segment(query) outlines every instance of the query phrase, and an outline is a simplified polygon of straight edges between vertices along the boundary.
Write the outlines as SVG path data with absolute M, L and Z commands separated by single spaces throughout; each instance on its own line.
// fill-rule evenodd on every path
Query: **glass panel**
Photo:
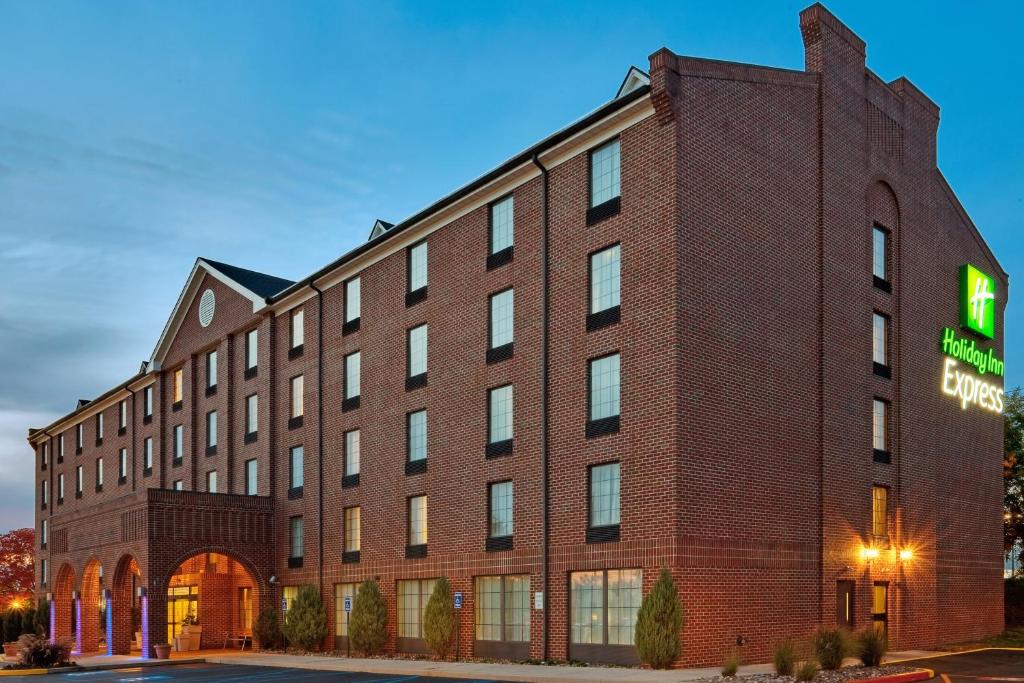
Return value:
M 495 483 L 490 485 L 490 537 L 512 536 L 513 532 L 513 485 L 511 481 Z
M 528 642 L 530 638 L 529 576 L 504 576 L 504 620 L 504 639 L 509 641 Z
M 246 462 L 246 495 L 257 495 L 258 477 L 257 479 L 258 467 L 258 461 L 255 459 L 251 459 Z
M 421 545 L 428 543 L 427 516 L 428 512 L 427 507 L 427 496 L 418 496 L 409 499 L 409 545 Z
M 595 313 L 620 305 L 620 245 L 615 245 L 590 256 L 590 283 L 591 289 L 590 312 Z
M 246 337 L 246 353 L 247 369 L 251 369 L 257 367 L 258 351 L 258 330 L 251 330 Z
M 345 356 L 345 398 L 352 398 L 360 395 L 360 390 L 361 356 L 360 352 L 355 352 Z
M 174 428 L 174 435 L 173 433 L 174 441 L 174 459 L 181 459 L 183 456 L 183 425 L 176 425 Z
M 509 196 L 495 203 L 491 207 L 491 253 L 495 253 L 513 245 L 514 235 L 513 222 L 514 210 L 513 197 Z
M 408 291 L 414 291 L 428 285 L 427 259 L 427 243 L 423 242 L 409 249 L 409 286 Z
M 344 610 L 344 597 L 351 597 L 353 604 L 358 588 L 358 584 L 354 583 L 344 583 L 340 584 L 335 584 L 335 636 L 348 636 L 348 616 Z
M 300 309 L 292 313 L 291 322 L 291 347 L 295 348 L 304 344 L 304 310 Z
M 620 524 L 620 466 L 618 462 L 591 467 L 591 485 L 590 489 L 591 499 L 591 526 L 602 526 Z
M 873 228 L 873 275 L 884 280 L 888 280 L 887 263 L 887 235 L 885 231 L 877 227 Z
M 421 325 L 408 331 L 408 376 L 413 377 L 423 373 L 427 372 L 427 360 L 428 329 L 427 325 Z
M 887 450 L 887 406 L 885 402 L 877 399 L 873 400 L 873 448 L 879 450 Z
M 872 530 L 874 537 L 881 538 L 887 537 L 887 489 L 884 487 L 877 486 L 872 488 L 873 494 L 872 517 Z
M 571 642 L 579 644 L 602 644 L 604 623 L 603 572 L 576 572 L 571 575 Z
M 290 521 L 290 557 L 295 558 L 303 557 L 304 553 L 303 534 L 303 517 L 292 517 Z
M 300 375 L 291 379 L 291 413 L 290 417 L 298 417 L 304 415 L 304 377 Z
M 421 460 L 427 458 L 427 414 L 425 410 L 421 410 L 409 414 L 407 428 L 408 433 L 407 437 L 408 441 L 408 458 L 410 462 Z
M 616 139 L 594 150 L 591 155 L 591 208 L 619 196 L 620 192 L 620 141 Z
M 207 414 L 207 446 L 217 446 L 217 415 L 216 411 L 212 411 Z
M 247 397 L 246 433 L 254 433 L 258 431 L 258 399 L 256 394 Z
M 633 645 L 636 620 L 642 597 L 642 570 L 608 570 L 608 645 Z
M 299 586 L 293 586 L 284 586 L 282 590 L 282 598 L 285 602 L 285 613 L 291 607 L 298 595 Z
M 590 362 L 590 419 L 595 420 L 619 415 L 620 409 L 620 358 L 618 353 L 601 358 L 595 359 Z
M 513 342 L 514 334 L 514 291 L 510 289 L 490 296 L 490 347 L 495 348 Z
M 252 627 L 252 589 L 247 587 L 241 587 L 239 590 L 239 623 L 243 632 L 247 633 L 251 633 Z
M 478 577 L 476 581 L 476 640 L 498 641 L 502 639 L 501 608 L 501 577 L 493 576 L 491 577 Z
M 350 280 L 346 283 L 345 296 L 345 323 L 359 318 L 361 314 L 361 282 L 359 276 Z
M 887 365 L 887 319 L 882 315 L 875 313 L 873 316 L 873 361 L 882 365 Z
M 350 552 L 359 551 L 361 546 L 361 507 L 345 508 L 344 515 L 344 533 L 345 551 Z
M 513 438 L 513 389 L 512 384 L 490 390 L 489 395 L 489 443 L 495 443 Z
M 358 474 L 360 471 L 360 430 L 353 430 L 345 433 L 345 456 L 344 475 Z
M 304 486 L 304 449 L 301 445 L 290 449 L 290 488 L 296 488 Z

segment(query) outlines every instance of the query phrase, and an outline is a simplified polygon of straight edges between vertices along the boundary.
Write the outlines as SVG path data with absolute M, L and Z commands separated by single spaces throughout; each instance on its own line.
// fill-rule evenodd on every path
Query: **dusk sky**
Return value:
M 659 3 L 545 2 L 214 2 L 0 1 L 0 378 L 0 529 L 33 525 L 33 458 L 25 439 L 28 427 L 40 427 L 133 375 L 150 353 L 197 255 L 297 280 L 365 240 L 375 218 L 399 221 L 612 97 L 630 65 L 647 68 L 647 56 L 663 45 L 682 54 L 802 69 L 803 53 L 797 14 L 806 2 Z M 867 42 L 868 65 L 886 81 L 905 75 L 941 106 L 938 164 L 1011 278 L 1024 271 L 1024 244 L 1020 223 L 1024 202 L 1024 61 L 1019 46 L 1024 9 L 1018 2 L 976 11 L 966 2 L 908 3 L 836 1 L 827 6 Z M 1006 310 L 1006 388 L 1024 383 L 1024 303 L 1019 296 Z

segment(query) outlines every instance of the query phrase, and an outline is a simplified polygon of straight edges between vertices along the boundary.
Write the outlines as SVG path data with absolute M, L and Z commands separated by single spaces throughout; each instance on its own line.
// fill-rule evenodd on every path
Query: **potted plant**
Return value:
M 181 640 L 181 650 L 188 651 L 198 650 L 200 647 L 202 627 L 199 623 L 198 619 L 194 613 L 189 613 L 182 619 Z
M 162 643 L 153 645 L 154 650 L 156 659 L 169 659 L 171 647 L 171 645 L 167 643 Z

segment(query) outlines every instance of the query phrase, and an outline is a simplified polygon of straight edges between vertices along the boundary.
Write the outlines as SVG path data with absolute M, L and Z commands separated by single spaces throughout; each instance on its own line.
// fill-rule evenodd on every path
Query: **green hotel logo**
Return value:
M 971 264 L 965 264 L 960 269 L 961 290 L 960 294 L 961 302 L 961 326 L 989 339 L 993 338 L 994 334 L 995 310 L 995 282 L 993 278 Z

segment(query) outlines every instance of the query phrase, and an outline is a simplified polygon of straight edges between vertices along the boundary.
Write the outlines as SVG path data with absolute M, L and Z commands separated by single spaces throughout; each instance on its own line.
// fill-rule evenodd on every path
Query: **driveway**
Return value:
M 925 667 L 934 670 L 937 678 L 944 677 L 954 682 L 965 682 L 977 681 L 987 683 L 1024 683 L 1024 651 L 1016 651 L 992 649 L 945 656 L 925 658 L 902 662 L 902 664 Z

